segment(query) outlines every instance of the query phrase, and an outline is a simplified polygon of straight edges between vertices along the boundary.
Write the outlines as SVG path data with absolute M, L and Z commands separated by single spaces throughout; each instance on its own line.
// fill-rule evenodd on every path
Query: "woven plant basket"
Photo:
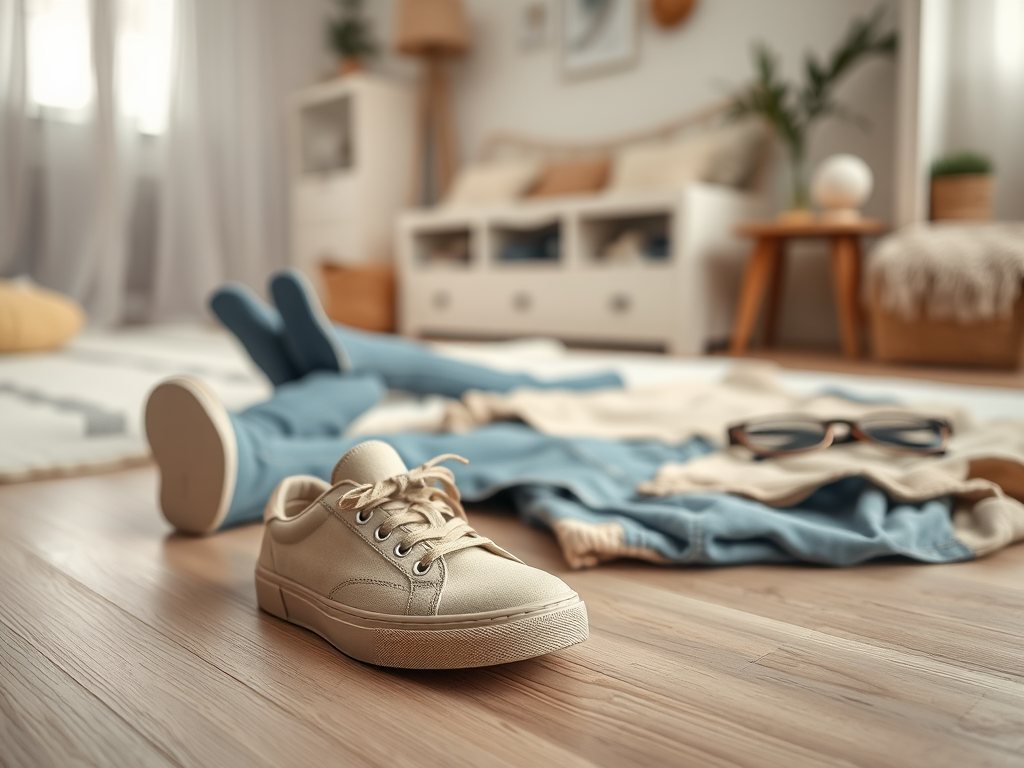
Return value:
M 931 182 L 931 219 L 936 220 L 987 221 L 992 219 L 993 178 L 991 174 L 963 174 L 934 178 Z
M 325 293 L 325 312 L 331 320 L 360 329 L 392 333 L 395 327 L 395 270 L 389 265 L 379 265 L 341 266 L 323 263 L 321 269 Z
M 895 363 L 917 363 L 1004 368 L 1020 368 L 1024 359 L 1024 293 L 1015 303 L 1012 314 L 1009 318 L 965 324 L 951 320 L 933 320 L 922 317 L 911 320 L 883 309 L 878 295 L 881 291 L 873 291 L 870 308 L 872 338 L 875 357 L 880 361 Z

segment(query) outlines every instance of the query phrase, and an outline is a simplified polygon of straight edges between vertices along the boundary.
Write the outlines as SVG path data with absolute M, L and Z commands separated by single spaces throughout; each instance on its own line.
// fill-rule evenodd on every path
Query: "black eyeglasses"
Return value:
M 824 449 L 832 445 L 858 441 L 870 442 L 903 452 L 939 455 L 946 451 L 952 431 L 951 425 L 945 420 L 904 414 L 880 413 L 869 415 L 855 421 L 839 419 L 820 420 L 802 415 L 764 417 L 728 427 L 729 445 L 743 445 L 759 456 L 767 457 L 800 453 Z

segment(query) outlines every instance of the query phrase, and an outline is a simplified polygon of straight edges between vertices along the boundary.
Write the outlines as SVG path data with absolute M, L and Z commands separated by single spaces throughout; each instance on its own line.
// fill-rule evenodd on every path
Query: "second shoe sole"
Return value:
M 415 669 L 448 669 L 486 666 L 528 659 L 563 649 L 584 641 L 590 635 L 585 604 L 576 597 L 551 605 L 523 607 L 514 612 L 469 616 L 396 617 L 360 612 L 326 599 L 259 566 L 255 575 L 259 608 L 277 617 L 315 632 L 347 655 L 364 662 L 382 666 Z

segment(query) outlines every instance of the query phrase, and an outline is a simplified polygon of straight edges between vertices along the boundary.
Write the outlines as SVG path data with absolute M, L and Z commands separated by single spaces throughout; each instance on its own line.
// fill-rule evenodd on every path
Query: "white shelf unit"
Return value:
M 305 88 L 293 96 L 289 130 L 291 181 L 292 263 L 314 275 L 320 263 L 347 265 L 390 261 L 393 256 L 393 227 L 395 218 L 408 201 L 411 182 L 415 99 L 410 87 L 372 75 L 357 73 Z
M 669 194 L 630 197 L 602 195 L 489 207 L 406 212 L 398 223 L 399 284 L 399 328 L 411 336 L 502 337 L 548 335 L 572 342 L 628 346 L 659 347 L 676 354 L 700 354 L 709 346 L 727 340 L 748 244 L 734 236 L 735 225 L 763 214 L 763 201 L 755 195 L 713 185 L 693 184 Z M 668 238 L 668 255 L 661 259 L 645 258 L 629 263 L 611 263 L 599 258 L 599 250 L 619 229 L 638 225 L 662 227 Z M 519 234 L 557 226 L 561 243 L 556 260 L 502 261 L 501 244 Z M 430 259 L 431 248 L 460 236 L 469 239 L 467 260 Z

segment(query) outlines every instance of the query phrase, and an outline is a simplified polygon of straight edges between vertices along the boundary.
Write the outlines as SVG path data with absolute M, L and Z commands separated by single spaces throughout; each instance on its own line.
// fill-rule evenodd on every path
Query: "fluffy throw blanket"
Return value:
M 1024 224 L 969 224 L 948 222 L 912 225 L 881 239 L 869 255 L 866 288 L 869 292 L 878 291 L 881 308 L 911 321 L 923 315 L 931 319 L 954 320 L 966 324 L 1009 316 L 1024 284 Z

